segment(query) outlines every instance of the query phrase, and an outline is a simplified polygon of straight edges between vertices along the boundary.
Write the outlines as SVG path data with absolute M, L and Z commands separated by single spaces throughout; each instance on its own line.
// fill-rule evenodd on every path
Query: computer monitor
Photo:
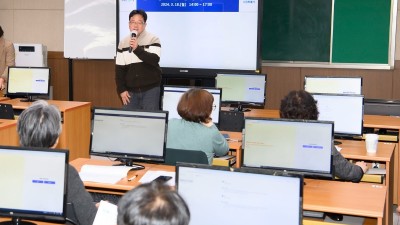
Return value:
M 214 98 L 214 103 L 215 107 L 212 112 L 211 115 L 212 121 L 216 124 L 220 123 L 219 122 L 219 115 L 221 107 L 221 90 L 220 88 L 198 87 L 176 86 L 169 85 L 165 85 L 163 89 L 162 108 L 162 110 L 170 112 L 169 113 L 169 119 L 176 118 L 181 118 L 177 111 L 177 106 L 182 95 L 187 91 L 192 88 L 200 88 L 206 90 L 212 94 Z
M 310 76 L 306 76 L 304 82 L 304 90 L 310 93 L 316 93 L 339 94 L 353 94 L 362 95 L 362 77 L 330 77 Z
M 245 136 L 243 145 L 244 149 L 243 160 L 243 166 L 282 170 L 297 172 L 311 178 L 333 178 L 333 167 L 331 154 L 333 145 L 333 132 L 334 126 L 333 122 L 329 121 L 277 119 L 267 118 L 245 118 Z
M 367 115 L 378 115 L 391 116 L 395 116 L 399 117 L 400 115 L 400 101 L 398 100 L 375 99 L 365 99 L 364 102 L 364 114 Z
M 242 104 L 263 106 L 265 104 L 266 84 L 266 74 L 227 74 L 219 73 L 216 77 L 216 88 L 222 88 L 222 96 L 221 101 L 222 103 L 237 104 L 238 106 L 235 110 L 243 111 Z
M 176 187 L 178 192 L 184 199 L 188 205 L 191 214 L 190 225 L 221 224 L 285 224 L 298 225 L 302 224 L 303 186 L 303 176 L 284 174 L 279 171 L 243 168 L 214 167 L 206 165 L 184 164 L 178 164 L 176 170 Z
M 130 110 L 107 108 L 95 107 L 93 114 L 93 123 L 90 147 L 90 154 L 94 155 L 117 158 L 124 162 L 124 165 L 132 166 L 134 162 L 165 162 L 166 137 L 168 117 L 168 111 L 154 111 Z
M 1 196 L 0 205 L 0 217 L 11 217 L 12 221 L 5 221 L 0 224 L 35 224 L 20 220 L 24 219 L 64 223 L 66 218 L 66 192 L 68 161 L 68 150 L 16 147 L 0 146 L 0 178 L 1 182 L 0 189 Z
M 46 67 L 16 67 L 12 66 L 8 68 L 7 91 L 7 96 L 14 97 L 22 97 L 26 99 L 20 101 L 33 101 L 33 97 L 40 96 L 49 96 L 50 88 L 50 68 Z
M 334 128 L 334 133 L 336 137 L 347 137 L 362 135 L 363 117 L 364 95 L 346 95 L 324 94 L 311 94 L 317 102 L 317 105 L 319 113 L 318 120 L 333 121 L 335 125 Z

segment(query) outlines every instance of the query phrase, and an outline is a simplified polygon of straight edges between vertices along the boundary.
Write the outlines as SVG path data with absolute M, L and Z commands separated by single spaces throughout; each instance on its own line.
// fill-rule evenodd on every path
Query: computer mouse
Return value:
M 331 220 L 336 221 L 343 221 L 343 216 L 342 214 L 328 213 L 326 214 Z

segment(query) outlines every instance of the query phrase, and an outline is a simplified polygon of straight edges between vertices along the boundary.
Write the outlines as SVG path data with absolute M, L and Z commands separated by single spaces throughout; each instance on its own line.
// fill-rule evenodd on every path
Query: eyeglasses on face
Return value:
M 145 24 L 145 22 L 143 21 L 129 21 L 130 26 L 131 25 L 135 25 L 140 26 Z

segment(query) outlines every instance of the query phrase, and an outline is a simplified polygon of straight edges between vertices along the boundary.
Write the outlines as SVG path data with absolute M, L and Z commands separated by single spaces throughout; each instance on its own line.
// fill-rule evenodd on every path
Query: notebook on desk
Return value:
M 12 119 L 16 118 L 14 116 L 14 111 L 11 104 L 0 104 L 0 119 Z

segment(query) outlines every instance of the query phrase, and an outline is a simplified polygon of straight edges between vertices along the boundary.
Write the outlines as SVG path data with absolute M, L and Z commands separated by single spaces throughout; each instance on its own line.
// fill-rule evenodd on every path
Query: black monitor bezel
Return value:
M 163 85 L 162 90 L 162 99 L 161 104 L 162 102 L 161 108 L 163 111 L 164 99 L 164 95 L 165 87 L 178 88 L 187 88 L 188 90 L 192 88 L 195 88 L 207 90 L 207 89 L 214 90 L 219 90 L 220 92 L 220 96 L 218 100 L 219 102 L 219 107 L 218 112 L 222 111 L 221 110 L 221 106 L 222 102 L 221 100 L 222 96 L 222 90 L 223 89 L 214 87 L 196 86 L 191 86 L 173 85 Z M 218 116 L 218 121 L 213 123 L 216 125 L 220 124 L 219 123 L 219 118 Z M 215 98 L 214 101 L 215 103 Z
M 303 218 L 303 205 L 304 197 L 303 199 L 304 193 L 304 178 L 303 174 L 297 173 L 292 173 L 291 171 L 273 170 L 274 169 L 258 168 L 244 167 L 238 168 L 222 166 L 217 166 L 202 164 L 191 163 L 177 162 L 175 169 L 176 173 L 175 178 L 175 189 L 179 192 L 179 167 L 196 168 L 201 169 L 216 170 L 230 172 L 248 173 L 265 175 L 276 176 L 291 177 L 299 179 L 300 185 L 299 193 L 300 197 L 299 210 L 299 225 L 302 224 Z
M 362 97 L 363 101 L 362 102 L 362 111 L 360 128 L 358 133 L 342 132 L 338 132 L 334 131 L 334 133 L 335 137 L 340 138 L 350 138 L 358 136 L 361 136 L 363 133 L 364 115 L 364 111 L 365 99 L 364 95 L 343 94 L 335 94 L 317 93 L 313 93 L 310 95 L 312 95 L 315 101 L 317 101 L 314 97 L 314 95 L 325 96 L 329 96 L 348 97 Z M 320 112 L 319 109 L 318 111 Z
M 122 161 L 127 160 L 131 160 L 134 162 L 157 163 L 165 163 L 166 149 L 167 130 L 168 124 L 168 111 L 156 110 L 132 110 L 120 108 L 104 107 L 93 107 L 93 123 L 91 132 L 90 136 L 89 155 L 101 156 L 104 157 L 121 159 Z M 163 147 L 162 156 L 136 154 L 113 152 L 96 152 L 92 151 L 94 122 L 96 109 L 103 110 L 110 110 L 132 112 L 139 112 L 156 113 L 160 113 L 165 114 L 165 121 L 164 142 Z
M 264 86 L 263 84 L 264 90 L 264 98 L 263 102 L 245 101 L 224 100 L 223 99 L 223 89 L 222 87 L 221 103 L 226 104 L 248 105 L 261 106 L 261 107 L 265 106 L 265 104 L 267 100 L 266 96 L 267 88 L 267 74 L 265 73 L 235 73 L 219 72 L 215 77 L 215 85 L 218 89 L 217 84 L 217 76 L 220 75 L 225 75 L 242 76 L 246 75 L 251 76 L 264 76 Z
M 6 95 L 9 97 L 14 97 L 18 98 L 19 97 L 32 99 L 32 97 L 37 97 L 35 96 L 42 97 L 49 97 L 50 95 L 51 77 L 51 68 L 49 67 L 37 67 L 17 66 L 10 66 L 8 67 L 7 82 Z M 10 70 L 12 70 L 13 69 L 47 69 L 48 71 L 48 78 L 47 93 L 27 92 L 19 92 L 15 93 L 9 92 L 9 82 Z
M 261 166 L 254 166 L 245 164 L 245 156 L 243 153 L 242 162 L 242 167 L 253 168 L 259 168 L 273 170 L 278 170 L 287 172 L 295 174 L 300 174 L 307 178 L 324 179 L 334 180 L 334 168 L 333 161 L 332 150 L 331 150 L 330 165 L 330 172 L 314 170 L 310 170 L 291 168 L 283 167 L 265 166 L 267 165 Z M 279 121 L 288 122 L 311 123 L 316 123 L 331 124 L 332 126 L 331 145 L 331 149 L 335 147 L 334 146 L 334 123 L 331 121 L 309 120 L 295 119 L 274 118 L 255 117 L 246 117 L 245 120 L 245 125 L 244 129 L 246 132 L 246 120 L 260 120 Z M 246 139 L 244 139 L 243 148 L 244 148 Z M 242 150 L 245 151 L 245 149 Z
M 69 160 L 69 151 L 65 149 L 40 148 L 38 147 L 26 147 L 4 146 L 0 146 L 0 149 L 4 149 L 12 151 L 14 150 L 47 152 L 63 154 L 65 155 L 65 164 L 64 185 L 63 208 L 62 215 L 51 215 L 47 213 L 33 211 L 27 210 L 18 210 L 6 209 L 0 208 L 0 217 L 6 217 L 11 218 L 14 220 L 29 220 L 49 222 L 64 223 L 66 222 L 67 214 L 67 191 Z

